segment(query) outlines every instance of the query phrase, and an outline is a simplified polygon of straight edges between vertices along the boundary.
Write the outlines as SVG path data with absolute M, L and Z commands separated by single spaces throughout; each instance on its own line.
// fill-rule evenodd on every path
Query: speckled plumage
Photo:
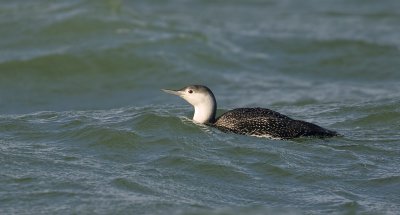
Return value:
M 213 126 L 223 131 L 246 135 L 283 139 L 287 139 L 310 136 L 323 137 L 331 137 L 339 135 L 336 132 L 325 129 L 317 125 L 307 122 L 293 119 L 274 111 L 263 108 L 239 108 L 226 112 L 216 119 L 215 117 L 217 104 L 214 96 L 212 92 L 208 87 L 200 85 L 191 85 L 178 90 L 162 90 L 165 92 L 180 96 L 194 106 L 195 111 L 193 121 Z
M 239 108 L 227 112 L 217 118 L 212 125 L 221 130 L 245 135 L 260 136 L 264 136 L 283 139 L 288 139 L 306 136 L 329 137 L 337 135 L 337 133 L 323 128 L 317 125 L 307 122 L 293 119 L 274 111 L 263 108 Z

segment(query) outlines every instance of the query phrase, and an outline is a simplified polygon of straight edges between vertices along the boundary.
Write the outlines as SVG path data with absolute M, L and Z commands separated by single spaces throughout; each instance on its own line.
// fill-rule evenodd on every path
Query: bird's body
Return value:
M 309 136 L 324 137 L 331 137 L 339 135 L 336 132 L 325 129 L 317 125 L 308 122 L 292 119 L 289 117 L 271 110 L 263 108 L 240 108 L 231 110 L 223 114 L 217 118 L 215 118 L 217 104 L 214 95 L 210 89 L 201 85 L 192 85 L 179 90 L 164 90 L 165 92 L 180 96 L 194 106 L 195 111 L 193 119 L 196 122 L 213 126 L 223 131 L 246 135 L 285 139 Z
M 222 130 L 240 134 L 255 136 L 287 139 L 305 136 L 332 137 L 336 135 L 336 132 L 331 131 L 311 123 L 293 119 L 274 111 L 263 108 L 239 108 L 227 112 L 217 118 L 213 125 Z

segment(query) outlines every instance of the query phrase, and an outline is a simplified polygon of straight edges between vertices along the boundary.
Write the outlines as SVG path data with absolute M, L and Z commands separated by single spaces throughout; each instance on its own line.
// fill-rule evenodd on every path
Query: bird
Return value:
M 162 89 L 164 92 L 181 97 L 194 107 L 193 122 L 203 124 L 214 127 L 224 132 L 229 132 L 244 135 L 263 137 L 274 139 L 290 139 L 302 137 L 317 137 L 322 138 L 338 136 L 337 132 L 323 128 L 315 124 L 308 122 L 294 119 L 270 109 L 257 107 L 253 108 L 238 108 L 228 111 L 216 118 L 217 104 L 214 94 L 207 86 L 201 85 L 190 85 L 178 90 Z

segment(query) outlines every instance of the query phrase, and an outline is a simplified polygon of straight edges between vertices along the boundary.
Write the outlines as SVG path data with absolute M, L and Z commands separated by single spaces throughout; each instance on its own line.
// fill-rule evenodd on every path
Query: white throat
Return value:
M 214 121 L 215 113 L 214 103 L 203 103 L 195 106 L 194 107 L 195 111 L 194 113 L 193 120 L 198 123 L 205 123 Z
M 204 124 L 205 123 L 213 123 L 215 119 L 216 109 L 217 104 L 216 103 L 214 96 L 209 94 L 197 94 L 197 96 L 186 98 L 185 98 L 188 102 L 194 106 L 194 112 L 193 121 Z

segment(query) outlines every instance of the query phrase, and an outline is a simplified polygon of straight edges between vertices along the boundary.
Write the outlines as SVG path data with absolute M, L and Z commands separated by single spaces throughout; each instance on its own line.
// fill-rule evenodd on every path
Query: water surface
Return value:
M 400 209 L 400 96 L 400 13 L 398 0 L 370 1 L 353 0 L 325 1 L 310 0 L 300 2 L 293 0 L 243 1 L 130 1 L 112 0 L 102 1 L 80 0 L 57 2 L 41 0 L 0 2 L 0 174 L 0 214 L 9 214 L 230 214 L 397 214 Z M 310 121 L 341 133 L 343 137 L 324 139 L 305 138 L 288 141 L 273 140 L 224 133 L 209 127 L 196 125 L 191 121 L 192 109 L 182 100 L 161 92 L 160 88 L 179 88 L 194 83 L 207 84 L 216 94 L 220 113 L 235 107 L 266 107 L 298 119 Z

